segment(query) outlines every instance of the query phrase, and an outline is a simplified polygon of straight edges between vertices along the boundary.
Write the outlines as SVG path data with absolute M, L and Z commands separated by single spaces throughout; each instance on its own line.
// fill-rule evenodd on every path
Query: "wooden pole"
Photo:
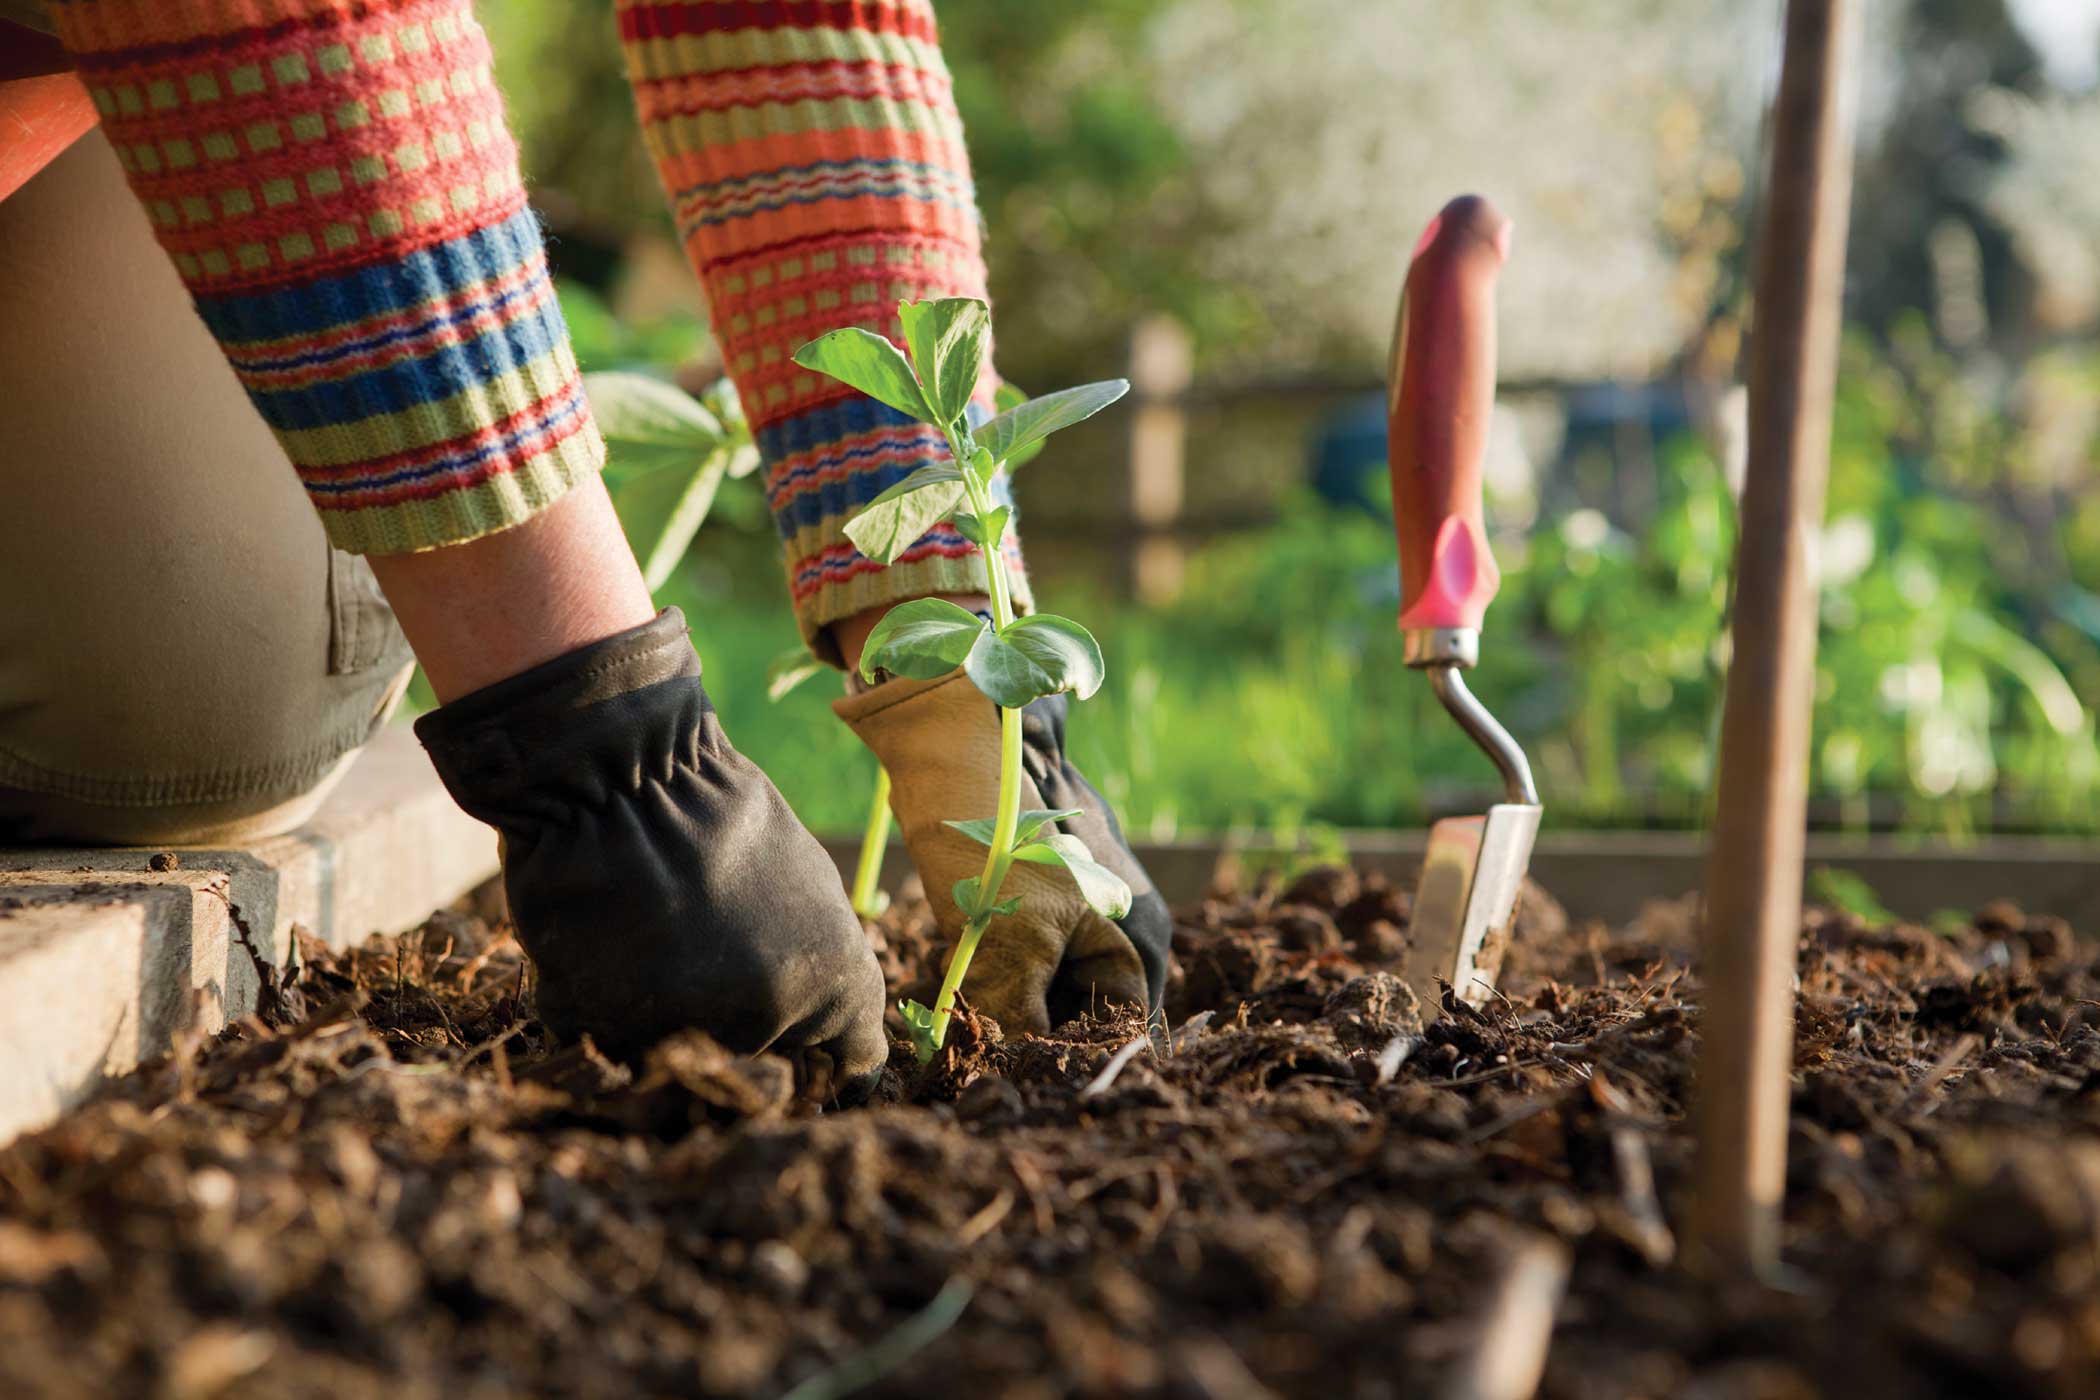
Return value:
M 1789 0 L 1758 261 L 1750 385 L 1750 435 L 1735 583 L 1732 652 L 1725 693 L 1717 809 L 1709 859 L 1700 1078 L 1695 1113 L 1698 1161 L 1689 1257 L 1697 1268 L 1770 1275 L 1777 1267 L 1785 1168 L 1793 1031 L 1793 973 L 1799 925 L 1814 673 L 1817 589 L 1813 551 L 1824 508 L 1852 168 L 1857 0 Z
M 1128 507 L 1139 532 L 1131 542 L 1129 566 L 1133 595 L 1142 603 L 1154 605 L 1168 603 L 1180 594 L 1185 561 L 1183 547 L 1174 532 L 1182 514 L 1185 496 L 1186 393 L 1192 380 L 1193 356 L 1189 334 L 1178 321 L 1160 314 L 1139 320 L 1132 333 L 1130 379 L 1133 387 L 1128 472 Z

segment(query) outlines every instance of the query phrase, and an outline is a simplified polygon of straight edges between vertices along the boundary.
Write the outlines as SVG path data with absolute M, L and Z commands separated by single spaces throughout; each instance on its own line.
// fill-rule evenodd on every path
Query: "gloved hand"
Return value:
M 811 1097 L 864 1098 L 887 1058 L 883 977 L 833 864 L 762 772 L 732 748 L 701 685 L 700 668 L 678 609 L 667 609 L 653 621 L 456 700 L 417 721 L 416 729 L 456 802 L 501 833 L 505 886 L 520 941 L 537 966 L 540 1017 L 559 1035 L 587 1032 L 609 1053 L 628 1055 L 679 1029 L 696 1026 L 737 1052 L 775 1051 L 797 1062 L 798 1080 Z
M 993 1016 L 1010 1033 L 1041 1032 L 1082 1012 L 1116 1003 L 1156 1009 L 1162 996 L 1172 924 L 1164 902 L 1127 846 L 1106 802 L 1064 757 L 1066 695 L 1037 700 L 1023 711 L 1023 809 L 1079 809 L 1056 828 L 1084 840 L 1095 859 L 1130 884 L 1134 899 L 1126 917 L 1111 921 L 1088 907 L 1070 876 L 1060 867 L 1015 863 L 1000 888 L 1000 900 L 1023 896 L 1018 912 L 993 919 L 962 987 L 974 1007 Z M 998 710 L 961 672 L 931 681 L 896 679 L 834 703 L 834 710 L 875 753 L 892 777 L 892 806 L 943 932 L 952 943 L 965 922 L 951 894 L 957 880 L 981 874 L 986 848 L 942 823 L 995 815 L 1000 745 Z

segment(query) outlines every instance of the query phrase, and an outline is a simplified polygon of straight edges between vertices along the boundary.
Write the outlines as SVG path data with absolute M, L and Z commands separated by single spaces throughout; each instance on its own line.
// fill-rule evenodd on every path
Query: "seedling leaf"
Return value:
M 833 331 L 799 348 L 793 357 L 795 364 L 830 376 L 916 420 L 939 424 L 902 352 L 886 338 L 859 327 L 847 327 Z
M 769 664 L 766 672 L 768 700 L 777 702 L 800 685 L 825 669 L 824 663 L 820 662 L 805 648 L 799 646 L 778 654 Z
M 998 467 L 998 463 L 993 454 L 983 446 L 972 443 L 965 450 L 969 471 L 981 489 L 988 489 Z
M 669 581 L 711 509 L 725 472 L 727 454 L 712 449 L 705 454 L 681 491 L 657 538 L 642 563 L 645 586 L 654 594 Z
M 741 480 L 755 472 L 761 462 L 761 456 L 755 445 L 745 442 L 731 449 L 726 470 L 729 478 L 733 480 Z
M 609 444 L 677 449 L 689 460 L 697 460 L 718 447 L 728 435 L 721 420 L 705 404 L 671 384 L 642 373 L 605 371 L 585 375 L 583 382 L 592 415 Z
M 900 303 L 898 309 L 913 363 L 925 400 L 936 415 L 932 420 L 945 429 L 963 415 L 973 394 L 982 367 L 989 328 L 989 306 L 977 298 L 944 298 L 936 300 Z
M 885 564 L 891 563 L 939 521 L 952 515 L 966 493 L 961 472 L 951 465 L 924 466 L 879 495 L 869 506 L 846 523 L 845 534 L 865 556 Z
M 930 1062 L 939 1049 L 934 1037 L 935 1012 L 914 1000 L 906 999 L 898 1003 L 898 1010 L 906 1026 L 916 1059 L 922 1064 Z
M 1094 860 L 1084 842 L 1077 837 L 1061 833 L 1054 833 L 1015 850 L 1015 859 L 1038 864 L 1063 866 L 1072 874 L 1084 899 L 1098 913 L 1110 919 L 1120 919 L 1129 912 L 1133 896 L 1127 882 Z
M 1017 466 L 1016 455 L 1055 432 L 1083 421 L 1124 396 L 1130 387 L 1127 380 L 1120 379 L 1083 385 L 1041 396 L 1007 410 L 974 431 L 978 441 L 997 460 L 1011 467 Z
M 976 641 L 962 664 L 976 687 L 1004 709 L 1019 709 L 1038 698 L 1059 692 L 1064 687 L 1060 679 L 1044 669 L 1030 654 L 988 628 Z
M 1013 840 L 1016 846 L 1027 843 L 1045 826 L 1080 814 L 1078 809 L 1047 810 L 1043 809 L 1030 809 L 1020 813 Z M 983 845 L 990 847 L 996 830 L 996 819 L 985 818 L 963 821 L 951 820 L 943 823 Z
M 1011 517 L 1011 508 L 1003 506 L 994 508 L 986 517 L 981 518 L 970 512 L 957 511 L 952 518 L 957 529 L 967 539 L 988 550 L 997 546 Z
M 960 666 L 990 629 L 983 618 L 943 599 L 925 598 L 902 604 L 890 610 L 876 625 L 865 642 L 860 665 L 864 679 L 873 680 L 878 668 L 912 679 L 935 679 Z
M 978 907 L 980 880 L 976 875 L 958 881 L 951 887 L 951 894 L 960 911 L 969 919 L 975 919 L 978 915 Z
M 1099 689 L 1104 677 L 1104 664 L 1098 642 L 1086 628 L 1071 619 L 1049 614 L 1038 614 L 1018 619 L 1002 634 L 1004 640 L 1024 654 L 1056 683 L 1042 694 L 1071 689 L 1081 701 L 1089 698 Z
M 1010 382 L 1001 381 L 996 388 L 994 398 L 996 412 L 1003 415 L 1029 402 L 1029 394 Z M 1004 461 L 1009 471 L 1016 470 L 1034 459 L 1042 451 L 1043 442 L 1039 439 L 1032 443 L 1012 451 Z

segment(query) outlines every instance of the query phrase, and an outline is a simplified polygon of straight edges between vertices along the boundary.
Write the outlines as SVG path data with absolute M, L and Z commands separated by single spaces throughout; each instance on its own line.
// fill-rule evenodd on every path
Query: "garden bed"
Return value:
M 1005 1041 L 971 1018 L 924 1074 L 900 1051 L 875 1108 L 823 1116 L 795 1100 L 784 1064 L 732 1058 L 698 1035 L 666 1043 L 638 1073 L 546 1041 L 522 1004 L 516 944 L 464 913 L 339 956 L 309 942 L 303 966 L 259 1016 L 142 1069 L 59 1123 L 0 1151 L 0 1390 L 10 1395 L 728 1395 L 831 1394 L 872 1375 L 869 1395 L 1408 1395 L 1442 1394 L 1474 1365 L 1489 1322 L 1525 1330 L 1505 1288 L 1519 1260 L 1538 1281 L 1571 1264 L 1540 1392 L 1548 1396 L 2092 1395 L 2100 1377 L 2100 950 L 2061 922 L 1996 905 L 1951 936 L 1812 911 L 1803 932 L 1785 1287 L 1697 1285 L 1675 1265 L 1691 1153 L 1683 1118 L 1699 1037 L 1687 910 L 1661 906 L 1621 932 L 1571 924 L 1534 896 L 1498 1003 L 1422 1024 L 1390 967 L 1405 948 L 1406 897 L 1380 882 L 1331 869 L 1181 911 L 1168 1042 L 1125 1020 L 1081 1023 L 1048 1040 Z M 894 989 L 923 996 L 935 958 L 923 904 L 908 902 L 878 928 Z

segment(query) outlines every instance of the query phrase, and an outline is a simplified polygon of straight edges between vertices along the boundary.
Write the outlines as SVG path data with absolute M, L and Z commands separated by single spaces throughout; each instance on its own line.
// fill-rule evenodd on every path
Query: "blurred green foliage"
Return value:
M 1932 360 L 1880 357 L 1855 340 L 1845 356 L 1826 530 L 1812 785 L 1821 824 L 1966 834 L 1982 829 L 2091 830 L 2100 763 L 2092 714 L 2067 676 L 2100 672 L 2100 649 L 2015 557 L 2031 554 L 1982 492 L 1974 452 L 2000 451 L 1956 380 L 1936 375 Z M 1073 724 L 1072 753 L 1140 832 L 1402 826 L 1493 800 L 1494 772 L 1401 661 L 1392 534 L 1373 514 L 1321 505 L 1305 495 L 1271 528 L 1218 539 L 1194 554 L 1182 600 L 1148 612 L 1062 587 L 1056 605 L 1100 617 L 1109 681 Z M 1657 506 L 1637 537 L 1579 509 L 1521 539 L 1499 540 L 1506 580 L 1490 619 L 1475 688 L 1531 751 L 1556 825 L 1698 825 L 1708 804 L 1723 673 L 1735 510 L 1721 467 L 1699 439 L 1685 437 L 1660 452 Z M 686 608 L 724 721 L 814 828 L 847 831 L 859 822 L 874 763 L 822 709 L 834 691 L 820 682 L 770 703 L 766 665 L 795 636 L 764 537 L 716 524 L 661 596 Z
M 1941 60 L 1905 67 L 1897 115 L 1862 165 L 1849 309 L 1864 330 L 1845 349 L 1828 510 L 1813 775 L 1820 824 L 1958 833 L 1994 828 L 2091 831 L 2100 763 L 2088 697 L 2100 696 L 2100 493 L 2093 490 L 2100 356 L 2038 329 L 1978 173 L 2008 153 L 1970 128 L 1979 84 L 2032 88 L 2034 60 L 1998 6 L 1907 0 L 1901 33 Z M 1101 618 L 1109 684 L 1075 716 L 1074 754 L 1142 830 L 1406 825 L 1490 798 L 1494 773 L 1399 661 L 1391 535 L 1382 521 L 1294 498 L 1272 528 L 1214 540 L 1193 557 L 1184 600 L 1156 613 L 1084 596 L 1086 579 L 1041 577 L 1058 608 Z M 1175 0 L 1094 0 L 1062 5 L 942 5 L 945 44 L 988 227 L 1003 372 L 1034 386 L 1119 370 L 1127 327 L 1142 312 L 1169 311 L 1191 327 L 1204 354 L 1274 339 L 1217 252 L 1232 223 L 1214 201 L 1234 170 L 1201 172 L 1160 98 L 1158 31 Z M 1658 451 L 1653 506 L 1636 522 L 1578 510 L 1496 543 L 1507 573 L 1474 686 L 1531 751 L 1554 824 L 1698 824 L 1709 801 L 1736 515 L 1721 469 L 1703 443 L 1686 438 Z M 610 287 L 634 235 L 671 229 L 633 121 L 608 0 L 567 7 L 480 0 L 523 153 L 564 270 Z M 823 681 L 769 703 L 766 664 L 796 640 L 761 494 L 749 482 L 725 482 L 708 523 L 659 598 L 685 607 L 727 726 L 816 828 L 855 830 L 875 771 L 872 758 L 827 713 Z M 580 358 L 590 370 L 684 366 L 705 351 L 705 327 L 691 314 L 626 325 L 581 286 L 563 291 Z M 1977 225 L 1989 336 L 1954 355 L 1945 327 L 1927 323 L 1944 271 L 1927 256 L 1949 211 Z M 1684 255 L 1737 270 L 1752 207 L 1736 181 L 1685 204 L 1687 228 L 1727 214 L 1717 246 L 1688 238 Z M 609 475 L 623 519 L 645 553 L 675 482 L 616 464 Z M 1732 276 L 1688 282 L 1719 317 L 1693 362 L 1731 372 L 1744 291 Z M 1031 490 L 1085 467 L 1049 462 Z M 1191 472 L 1192 489 L 1217 484 L 1212 462 Z

